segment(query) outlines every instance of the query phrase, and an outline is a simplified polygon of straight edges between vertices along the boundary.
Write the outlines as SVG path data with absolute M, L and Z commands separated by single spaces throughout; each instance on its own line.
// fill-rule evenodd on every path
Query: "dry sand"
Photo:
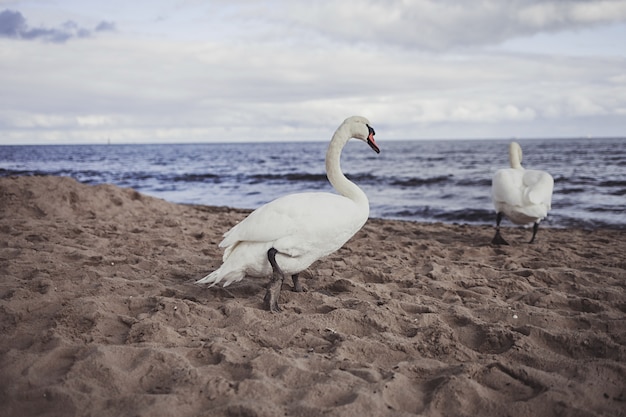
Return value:
M 536 244 L 528 245 L 530 229 L 502 228 L 511 247 L 492 247 L 493 227 L 433 224 L 371 219 L 345 247 L 303 272 L 306 293 L 291 292 L 287 281 L 281 295 L 282 314 L 273 314 L 261 309 L 266 281 L 250 278 L 226 288 L 201 288 L 192 282 L 218 266 L 222 255 L 217 246 L 223 233 L 247 214 L 243 210 L 177 205 L 114 186 L 89 186 L 61 177 L 0 177 L 0 416 L 411 416 L 625 416 L 626 408 L 626 234 L 622 231 L 540 229 Z

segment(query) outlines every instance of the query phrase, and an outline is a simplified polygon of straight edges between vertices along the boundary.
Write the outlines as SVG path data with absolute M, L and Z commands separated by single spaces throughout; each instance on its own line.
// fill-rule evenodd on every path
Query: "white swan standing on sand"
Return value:
M 492 179 L 492 199 L 497 214 L 496 219 L 496 233 L 492 241 L 493 244 L 509 245 L 502 237 L 500 233 L 500 224 L 503 215 L 516 224 L 526 224 L 533 223 L 533 234 L 529 243 L 533 243 L 538 229 L 539 222 L 546 217 L 551 207 L 551 201 L 554 183 L 552 176 L 545 171 L 524 169 L 521 164 L 522 160 L 522 150 L 519 144 L 512 141 L 509 146 L 509 156 L 511 168 L 497 170 Z
M 320 192 L 297 193 L 281 197 L 258 208 L 227 232 L 219 246 L 224 248 L 223 263 L 220 268 L 196 282 L 214 285 L 223 281 L 224 287 L 241 280 L 245 275 L 256 277 L 272 276 L 264 298 L 265 307 L 272 312 L 280 311 L 278 300 L 285 274 L 291 274 L 295 291 L 300 292 L 302 288 L 298 280 L 298 273 L 304 270 L 317 260 L 341 248 L 365 223 L 369 215 L 369 204 L 366 194 L 355 184 L 346 178 L 341 170 L 340 163 L 341 152 L 345 144 L 353 137 L 367 143 L 377 153 L 381 152 L 374 139 L 375 132 L 365 117 L 353 116 L 346 119 L 334 133 L 326 154 L 326 170 L 329 181 L 340 195 Z

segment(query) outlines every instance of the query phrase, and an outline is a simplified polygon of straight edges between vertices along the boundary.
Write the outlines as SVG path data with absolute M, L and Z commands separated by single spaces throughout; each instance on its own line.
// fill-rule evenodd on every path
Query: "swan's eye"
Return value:
M 372 127 L 367 124 L 366 123 L 367 128 L 368 126 L 369 132 L 371 135 L 375 135 L 375 131 Z

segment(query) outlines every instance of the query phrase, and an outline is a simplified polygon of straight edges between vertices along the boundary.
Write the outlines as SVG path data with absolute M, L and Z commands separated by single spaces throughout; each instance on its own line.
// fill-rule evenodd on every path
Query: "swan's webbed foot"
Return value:
M 497 245 L 509 245 L 509 243 L 502 238 L 504 237 L 501 236 L 499 228 L 497 230 L 496 228 L 496 233 L 494 237 L 491 242 L 492 244 Z
M 533 228 L 533 232 L 531 240 L 527 243 L 531 244 L 534 243 L 535 238 L 537 233 L 539 224 L 538 223 L 534 223 Z
M 273 271 L 272 277 L 267 287 L 266 293 L 264 297 L 264 305 L 266 309 L 273 313 L 278 313 L 282 310 L 278 303 L 280 292 L 284 279 L 284 274 L 276 262 L 275 256 L 278 252 L 275 248 L 270 248 L 267 253 L 269 261 L 272 267 Z
M 296 292 L 300 293 L 302 292 L 306 292 L 306 289 L 303 288 L 299 280 L 299 278 L 298 274 L 294 274 L 293 276 L 292 274 L 293 287 L 293 291 Z
M 273 313 L 278 313 L 282 311 L 282 309 L 278 303 L 278 299 L 280 291 L 273 291 L 269 286 L 264 297 L 264 307 L 269 311 Z
M 500 233 L 500 225 L 503 215 L 501 212 L 498 212 L 496 218 L 496 233 L 494 237 L 491 242 L 492 244 L 497 245 L 509 245 L 509 243 L 505 241 L 502 237 Z

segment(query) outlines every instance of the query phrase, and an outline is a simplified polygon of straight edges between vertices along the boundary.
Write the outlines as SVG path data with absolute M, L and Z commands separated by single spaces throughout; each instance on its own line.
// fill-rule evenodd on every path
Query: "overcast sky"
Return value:
M 273 0 L 135 0 L 86 1 L 82 0 L 0 0 L 0 144 L 55 143 L 113 143 L 299 140 L 327 140 L 342 119 L 354 114 L 368 116 L 380 140 L 399 139 L 626 136 L 626 1 L 622 0 L 412 0 Z

